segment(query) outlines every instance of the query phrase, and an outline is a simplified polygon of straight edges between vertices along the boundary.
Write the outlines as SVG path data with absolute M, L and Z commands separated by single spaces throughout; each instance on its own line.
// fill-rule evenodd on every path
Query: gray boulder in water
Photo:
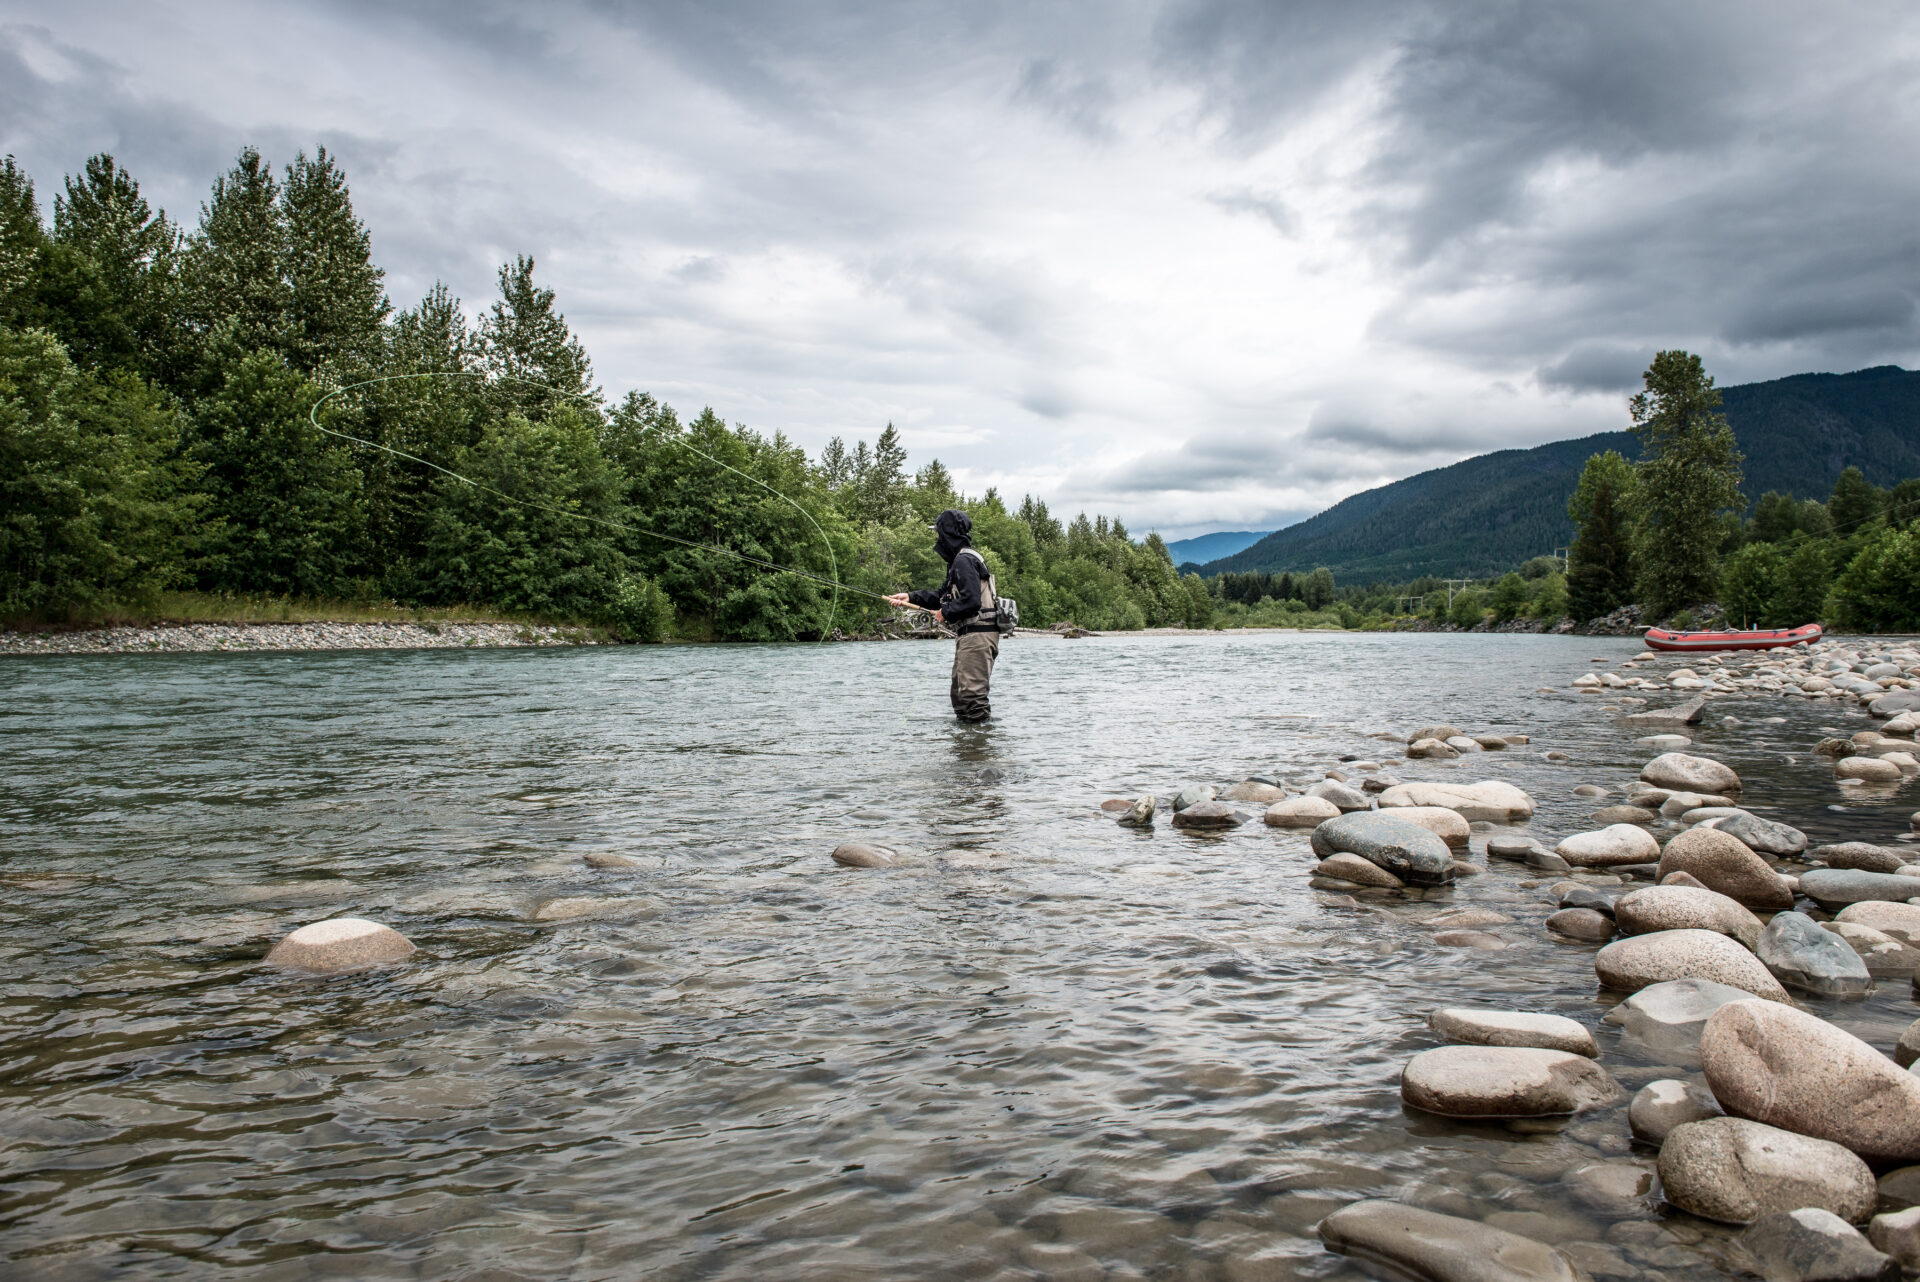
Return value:
M 1122 826 L 1137 828 L 1151 826 L 1155 817 L 1156 799 L 1151 795 L 1146 795 L 1136 800 L 1128 810 L 1116 821 Z
M 1370 1200 L 1351 1204 L 1323 1219 L 1317 1232 L 1328 1249 L 1391 1269 L 1392 1275 L 1421 1279 L 1483 1279 L 1494 1282 L 1572 1282 L 1586 1276 L 1557 1248 L 1480 1222 L 1385 1200 Z
M 1218 829 L 1238 826 L 1246 821 L 1246 816 L 1233 808 L 1230 803 L 1208 800 L 1194 803 L 1184 809 L 1177 809 L 1173 817 L 1174 827 L 1181 828 Z
M 1865 963 L 1844 938 L 1823 929 L 1805 914 L 1797 912 L 1775 913 L 1759 936 L 1755 954 L 1784 985 L 1810 993 L 1829 996 L 1863 996 L 1873 985 Z
M 1172 808 L 1176 813 L 1194 805 L 1214 800 L 1217 794 L 1213 785 L 1190 785 L 1179 792 L 1174 799 Z
M 1733 836 L 1758 853 L 1778 856 L 1796 855 L 1806 850 L 1808 843 L 1806 835 L 1796 828 L 1748 813 L 1741 813 L 1721 819 L 1716 825 L 1719 830 Z
M 1860 1232 L 1831 1212 L 1814 1206 L 1783 1212 L 1773 1212 L 1759 1218 L 1741 1237 L 1741 1243 L 1760 1265 L 1763 1277 L 1802 1280 L 1858 1280 L 1862 1282 L 1897 1282 L 1901 1271 L 1898 1261 L 1876 1250 Z
M 1857 903 L 1877 901 L 1902 902 L 1915 897 L 1915 888 L 1920 885 L 1920 880 L 1900 875 L 1828 868 L 1815 868 L 1799 875 L 1800 892 L 1830 912 Z
M 1313 851 L 1324 859 L 1336 853 L 1352 853 L 1373 863 L 1411 884 L 1437 884 L 1451 879 L 1453 856 L 1444 840 L 1420 825 L 1384 812 L 1358 811 L 1324 821 L 1313 830 L 1311 841 Z

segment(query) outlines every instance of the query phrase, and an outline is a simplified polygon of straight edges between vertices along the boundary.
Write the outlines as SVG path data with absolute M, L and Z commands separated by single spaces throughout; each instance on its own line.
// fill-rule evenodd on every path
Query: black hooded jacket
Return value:
M 971 521 L 965 512 L 949 509 L 940 514 L 934 526 L 937 535 L 936 550 L 949 567 L 945 580 L 938 590 L 919 590 L 907 594 L 911 603 L 926 609 L 940 608 L 944 621 L 955 626 L 964 624 L 978 613 L 982 604 L 982 562 L 975 556 L 959 556 L 960 550 L 971 546 Z

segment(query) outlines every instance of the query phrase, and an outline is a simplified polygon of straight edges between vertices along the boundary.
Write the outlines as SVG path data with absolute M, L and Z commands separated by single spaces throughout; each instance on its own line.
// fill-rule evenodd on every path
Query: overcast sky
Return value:
M 1060 509 L 1104 511 L 1170 535 L 1286 524 L 1358 490 L 1476 453 L 1625 426 L 1624 398 L 1656 348 L 1698 350 L 1722 384 L 1920 359 L 1920 8 L 1889 3 L 1514 3 L 1216 0 L 1153 4 L 827 3 L 167 2 L 50 5 L 0 0 L 0 144 L 34 174 L 44 203 L 91 152 L 111 151 L 173 217 L 192 226 L 211 180 L 249 142 L 278 164 L 322 143 L 342 159 L 396 306 L 412 305 L 437 277 L 482 311 L 501 260 L 531 252 L 613 395 L 633 388 L 818 446 L 899 425 L 917 463 L 938 455 L 972 492 L 1033 493 Z

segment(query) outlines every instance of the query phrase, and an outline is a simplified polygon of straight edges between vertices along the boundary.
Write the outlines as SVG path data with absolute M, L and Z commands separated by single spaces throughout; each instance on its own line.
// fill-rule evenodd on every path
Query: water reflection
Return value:
M 1403 1111 L 1396 1080 L 1434 1005 L 1515 1004 L 1595 1025 L 1608 1067 L 1629 1089 L 1685 1066 L 1603 1024 L 1586 949 L 1545 935 L 1545 891 L 1514 865 L 1421 897 L 1338 899 L 1306 888 L 1307 837 L 1253 823 L 1219 836 L 1119 828 L 1098 801 L 1259 774 L 1301 784 L 1345 754 L 1386 759 L 1371 731 L 1438 721 L 1533 734 L 1529 748 L 1445 763 L 1388 762 L 1401 778 L 1505 777 L 1536 795 L 1540 833 L 1586 826 L 1575 783 L 1623 784 L 1645 758 L 1597 697 L 1552 693 L 1618 643 L 1548 637 L 1221 637 L 1010 643 L 996 674 L 994 723 L 960 728 L 946 718 L 946 647 L 921 645 L 534 652 L 33 659 L 0 664 L 7 788 L 1 800 L 0 1221 L 12 1270 L 45 1277 L 247 1275 L 656 1277 L 1355 1276 L 1306 1233 L 1325 1212 L 1359 1195 L 1399 1196 L 1581 1247 L 1596 1273 L 1725 1276 L 1727 1234 L 1640 1208 L 1582 1203 L 1569 1181 L 1583 1165 L 1631 1158 L 1618 1112 L 1541 1127 L 1464 1127 Z M 1824 724 L 1847 734 L 1865 724 L 1833 705 L 1728 700 L 1698 738 L 1747 777 L 1750 805 L 1825 840 L 1892 837 L 1915 797 L 1840 791 L 1808 751 Z M 422 946 L 417 965 L 340 980 L 304 980 L 259 968 L 266 946 L 292 925 L 342 911 L 388 920 Z M 1507 913 L 1505 954 L 1437 946 L 1419 919 L 1462 903 Z M 1916 1014 L 1904 986 L 1884 983 L 1866 1002 L 1815 1008 L 1882 1046 Z M 650 897 L 656 915 L 558 926 L 527 922 L 533 903 L 567 895 Z M 909 858 L 884 874 L 835 869 L 825 851 L 846 838 L 897 845 Z M 585 853 L 620 852 L 639 867 L 596 871 Z

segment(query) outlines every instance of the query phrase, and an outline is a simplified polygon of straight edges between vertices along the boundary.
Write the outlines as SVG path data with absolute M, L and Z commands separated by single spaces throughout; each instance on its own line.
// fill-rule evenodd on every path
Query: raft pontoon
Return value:
M 1824 633 L 1821 624 L 1815 623 L 1791 629 L 1676 632 L 1650 627 L 1645 634 L 1646 644 L 1653 649 L 1663 651 L 1763 650 L 1789 647 L 1818 641 Z

